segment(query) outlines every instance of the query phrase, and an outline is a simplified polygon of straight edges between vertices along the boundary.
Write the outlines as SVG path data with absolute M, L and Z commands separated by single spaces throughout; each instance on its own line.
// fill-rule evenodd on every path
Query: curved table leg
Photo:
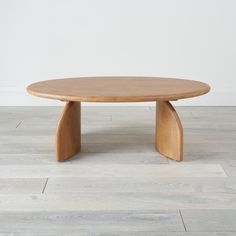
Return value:
M 60 119 L 58 123 L 56 134 L 56 152 L 57 160 L 59 161 L 63 161 L 68 159 L 77 153 L 80 152 L 81 142 L 81 107 L 80 102 L 67 102 L 63 111 Z
M 169 158 L 179 161 L 183 160 L 183 129 L 180 120 L 176 111 L 169 101 L 159 101 L 157 102 L 156 113 L 156 148 L 159 153 Z

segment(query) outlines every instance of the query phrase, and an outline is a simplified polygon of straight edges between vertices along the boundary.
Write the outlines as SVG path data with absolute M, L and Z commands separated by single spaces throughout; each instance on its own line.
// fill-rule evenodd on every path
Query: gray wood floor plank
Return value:
M 85 152 L 105 152 L 109 153 L 113 152 L 117 153 L 118 152 L 155 152 L 155 148 L 153 143 L 141 143 L 137 145 L 136 143 L 101 143 L 103 144 L 97 143 L 84 143 L 82 147 L 82 151 Z M 196 145 L 196 143 L 186 143 L 185 141 L 185 144 L 184 148 L 185 152 L 200 153 L 205 152 L 219 152 L 224 153 L 231 152 L 229 153 L 236 152 L 236 145 L 233 143 L 225 143 L 223 146 L 221 142 L 215 143 L 201 143 Z
M 170 159 L 168 159 L 168 160 L 171 165 L 175 165 L 180 164 L 180 165 L 191 164 L 191 165 L 198 164 L 220 164 L 222 167 L 230 163 L 235 161 L 235 153 L 231 152 L 226 153 L 224 152 L 210 152 L 208 153 L 203 151 L 198 153 L 196 152 L 184 152 L 184 156 L 185 158 L 183 162 L 179 163 Z
M 113 153 L 125 153 L 152 152 L 156 152 L 154 142 L 154 138 L 149 137 L 146 141 L 140 136 L 134 137 L 133 135 L 131 139 L 127 137 L 121 141 L 119 141 L 119 136 L 115 136 L 115 140 L 110 138 L 110 141 L 107 137 L 101 138 L 100 139 L 98 135 L 97 138 L 93 138 L 90 141 L 96 141 L 96 143 L 88 142 L 90 143 L 85 143 L 82 136 L 82 152 Z M 5 154 L 26 153 L 37 154 L 41 154 L 54 153 L 54 137 L 48 136 L 34 136 L 30 137 L 20 136 L 5 136 L 0 139 L 0 153 Z M 197 153 L 208 152 L 214 152 L 229 153 L 236 152 L 236 146 L 234 141 L 230 142 L 210 142 L 208 143 L 204 141 L 200 143 L 196 142 L 190 142 L 186 140 L 184 147 L 185 152 Z M 84 138 L 86 139 L 89 141 L 89 138 Z
M 142 133 L 128 134 L 109 134 L 99 133 L 95 132 L 97 133 L 82 134 L 82 139 L 83 143 L 136 143 L 138 144 L 143 142 L 146 143 L 155 143 L 155 133 L 149 134 Z M 17 128 L 16 130 L 11 130 L 11 134 L 9 135 L 0 136 L 0 143 L 20 143 L 24 141 L 27 142 L 37 143 L 38 142 L 48 142 L 53 143 L 55 134 L 51 133 L 45 134 L 46 133 L 36 134 L 31 135 L 27 133 L 22 133 L 20 136 Z M 226 138 L 222 141 L 223 137 L 215 137 L 215 135 L 208 135 L 206 136 L 202 135 L 198 135 L 191 134 L 185 135 L 185 142 L 187 145 L 194 142 L 194 143 L 201 144 L 207 142 L 212 145 L 214 144 L 219 145 L 220 142 L 223 145 L 231 144 L 235 144 L 236 136 L 234 132 L 233 135 L 225 135 Z
M 55 153 L 47 154 L 31 154 L 27 153 L 23 154 L 15 153 L 17 154 L 11 154 L 8 153 L 4 154 L 0 154 L 0 166 L 3 165 L 7 168 L 7 165 L 27 166 L 32 165 L 42 165 L 55 164 Z M 78 160 L 76 158 L 74 162 Z
M 168 209 L 174 210 L 183 209 L 221 209 L 236 210 L 236 194 L 220 193 L 171 193 L 135 192 L 115 193 L 101 192 L 85 193 L 77 193 L 33 194 L 34 195 L 26 194 L 4 194 L 0 195 L 0 211 L 26 211 L 28 212 L 43 211 L 106 211 L 110 210 L 115 211 L 123 210 L 142 211 Z
M 1 115 L 0 121 L 5 121 L 22 120 L 22 128 L 36 126 L 55 126 L 57 123 L 60 117 L 61 111 L 62 113 L 63 108 L 55 107 L 24 107 L 18 108 L 14 107 L 13 109 L 6 112 L 2 111 L 0 111 Z M 102 112 L 91 111 L 87 111 L 86 107 L 85 110 L 83 108 L 81 116 L 82 120 L 82 123 L 86 125 L 89 124 L 94 125 L 107 124 L 111 123 L 112 118 L 111 114 L 104 114 L 103 110 L 100 111 Z
M 106 134 L 113 135 L 145 135 L 150 134 L 150 136 L 155 134 L 155 124 L 147 123 L 141 126 L 129 126 L 124 124 L 123 126 L 108 125 L 104 125 L 100 124 L 101 125 L 86 124 L 82 123 L 82 134 L 87 135 L 108 135 Z M 202 128 L 184 128 L 185 135 L 189 140 L 193 139 L 193 140 L 202 138 L 209 141 L 220 141 L 229 140 L 235 138 L 236 134 L 235 130 L 231 130 L 222 128 L 218 129 Z M 7 133 L 7 130 L 3 130 L 1 134 L 6 135 L 28 136 L 49 135 L 54 136 L 55 132 L 56 124 L 47 124 L 34 125 L 36 124 L 29 125 L 23 122 L 21 124 L 16 130 L 14 125 L 19 121 L 16 121 L 13 126 L 14 128 Z
M 234 142 L 230 142 L 224 143 L 220 142 L 212 143 L 203 142 L 205 143 L 197 143 L 191 142 L 193 143 L 186 143 L 184 147 L 185 151 L 188 152 L 220 152 L 225 153 L 230 152 L 236 152 L 236 146 Z
M 206 210 L 206 209 L 202 210 L 198 209 L 200 210 L 181 210 L 181 214 L 182 214 L 187 231 L 211 231 L 220 232 L 229 231 L 227 232 L 234 231 L 235 235 L 236 233 L 236 210 L 213 210 L 215 209 L 210 210 Z
M 218 164 L 222 164 L 222 165 L 228 162 L 229 161 L 235 160 L 235 153 L 233 152 L 206 152 L 202 151 L 204 152 L 184 152 L 184 163 L 199 164 L 214 164 L 212 163 Z M 168 160 L 170 164 L 179 164 L 169 159 Z
M 46 179 L 44 178 L 0 178 L 0 194 L 38 194 L 42 193 L 43 190 L 46 182 Z
M 102 165 L 80 164 L 63 165 L 63 163 L 57 163 L 56 161 L 55 165 L 44 165 L 40 166 L 34 165 L 22 166 L 12 165 L 8 165 L 7 168 L 4 166 L 0 166 L 0 177 L 4 178 L 29 178 L 62 177 L 126 177 L 149 178 L 172 177 L 217 177 L 221 178 L 227 177 L 221 166 L 217 164 L 191 165 L 192 164 L 180 165 L 168 165 L 164 164 L 160 165 L 141 165 L 143 164 L 135 165 L 127 165 L 123 164 L 111 165 Z
M 236 113 L 236 107 L 234 106 L 194 106 L 195 107 L 191 106 L 187 107 L 178 107 L 176 108 L 181 110 L 183 109 L 187 109 L 192 112 L 192 115 L 195 116 L 201 116 L 199 115 L 209 116 L 211 117 L 218 116 L 223 113 L 226 115 L 235 115 Z
M 222 122 L 222 120 L 217 122 L 216 123 L 212 117 L 212 120 L 202 121 L 199 117 L 199 122 L 195 121 L 197 122 L 190 121 L 186 122 L 182 119 L 182 123 L 184 128 L 199 128 L 204 129 L 206 128 L 211 129 L 215 129 L 215 130 L 219 129 L 232 130 L 236 130 L 236 122 Z
M 6 231 L 27 232 L 31 233 L 36 232 L 57 232 L 61 235 L 73 231 L 75 232 L 95 234 L 100 231 L 106 233 L 116 231 L 122 232 L 123 231 L 138 231 L 140 232 L 149 230 L 166 232 L 177 231 L 185 231 L 178 211 L 169 211 L 165 210 L 163 211 L 158 211 L 144 212 L 146 211 L 130 212 L 126 211 L 120 212 L 119 211 L 113 212 L 105 211 L 91 212 L 85 211 L 78 212 L 74 211 L 70 212 L 33 212 L 29 213 L 25 212 L 20 213 L 18 212 L 8 212 L 0 214 L 0 227 L 1 231 Z
M 154 135 L 155 133 L 155 128 L 153 124 L 153 126 L 145 124 L 145 125 L 138 127 L 134 127 L 124 126 L 116 127 L 112 125 L 94 125 L 90 124 L 86 125 L 82 123 L 82 135 L 91 135 L 95 134 L 100 135 L 108 135 L 106 134 L 115 135 L 127 135 L 125 134 L 132 135 L 148 135 L 146 134 Z M 53 136 L 55 135 L 56 125 L 54 124 L 48 124 L 36 126 L 34 125 L 30 125 L 30 126 L 23 123 L 22 123 L 16 130 L 14 125 L 18 122 L 16 122 L 12 127 L 14 127 L 14 129 L 10 130 L 2 130 L 1 135 L 13 136 L 39 136 L 44 135 L 49 136 Z
M 6 233 L 1 233 L 0 231 L 0 236 L 59 236 L 57 235 L 64 236 L 122 236 L 145 236 L 196 236 L 235 236 L 235 232 L 170 232 L 150 231 L 118 231 L 120 230 L 114 231 L 115 230 L 109 231 L 105 231 L 87 232 L 82 232 L 78 230 L 68 229 L 67 228 L 67 232 L 63 232 L 55 230 L 54 232 L 49 233 L 43 232 L 45 233 L 27 233 L 27 228 L 26 231 L 23 233 L 11 232 L 13 231 Z
M 89 164 L 104 164 L 102 165 L 119 164 L 134 165 L 141 164 L 154 164 L 152 165 L 161 164 L 169 164 L 167 159 L 161 155 L 157 153 L 79 153 L 69 160 L 63 163 L 63 165 L 69 165 L 73 163 L 73 165 L 79 165 L 88 163 Z M 0 154 L 0 165 L 27 165 L 25 166 L 32 165 L 47 165 L 49 164 L 54 165 L 58 164 L 55 159 L 55 153 L 50 154 Z
M 95 127 L 94 130 L 86 133 L 82 133 L 82 139 L 83 143 L 127 143 L 125 142 L 132 143 L 138 143 L 142 142 L 149 143 L 155 143 L 155 138 L 154 127 L 152 133 L 145 133 L 145 129 L 140 129 L 138 133 L 137 128 L 135 133 L 125 133 L 120 132 L 116 133 L 108 133 L 104 134 L 103 132 L 98 132 Z M 15 129 L 17 128 L 8 129 L 8 133 L 5 133 L 0 136 L 0 143 L 20 143 L 24 141 L 33 143 L 41 141 L 42 142 L 48 142 L 52 143 L 54 140 L 55 132 L 51 130 L 51 131 L 43 129 L 46 133 L 41 132 L 37 133 L 34 129 L 34 132 L 29 132 L 25 130 L 24 131 L 20 128 Z M 193 143 L 205 144 L 206 142 L 212 145 L 214 144 L 219 145 L 220 142 L 223 145 L 232 144 L 236 144 L 236 132 L 232 131 L 234 132 L 221 133 L 221 136 L 217 136 L 214 133 L 205 131 L 206 133 L 201 132 L 200 134 L 193 133 L 188 131 L 189 133 L 185 134 L 185 142 L 187 145 Z
M 212 178 L 159 178 L 152 179 L 136 178 L 124 178 L 120 177 L 118 178 L 49 178 L 45 191 L 45 193 L 55 193 L 98 192 L 139 192 L 182 193 L 195 193 L 232 193 L 236 194 L 236 178 L 222 178 L 218 179 Z
M 41 154 L 54 154 L 55 152 L 55 148 L 53 144 L 54 143 L 40 142 L 40 141 L 37 143 L 32 142 L 32 143 L 27 142 L 23 143 L 22 144 L 22 140 L 20 143 L 0 143 L 0 154 Z
M 76 155 L 70 160 L 63 163 L 63 165 L 79 163 L 78 164 L 84 163 L 97 164 L 147 164 L 168 164 L 166 163 L 179 165 L 179 163 L 169 159 L 168 160 L 157 152 L 129 153 L 102 153 L 90 152 L 84 153 L 84 152 Z M 39 154 L 21 153 L 23 154 L 16 153 L 12 153 L 0 154 L 0 165 L 40 165 L 55 164 L 55 153 L 53 151 L 49 153 Z M 193 164 L 226 164 L 230 161 L 235 161 L 235 152 L 227 153 L 221 152 L 184 152 L 184 163 Z
M 105 165 L 114 164 L 123 164 L 127 165 L 132 164 L 153 164 L 151 165 L 160 164 L 169 164 L 167 158 L 163 156 L 156 152 L 155 153 L 149 152 L 145 152 L 147 153 L 80 153 L 74 156 L 74 157 L 71 161 L 77 160 L 78 164 L 87 164 L 85 163 L 92 164 L 101 164 Z

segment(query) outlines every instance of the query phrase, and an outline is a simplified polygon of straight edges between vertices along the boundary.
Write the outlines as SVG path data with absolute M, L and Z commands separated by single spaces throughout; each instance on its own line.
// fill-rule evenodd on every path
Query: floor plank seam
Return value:
M 42 194 L 44 194 L 48 181 L 49 178 L 46 178 L 45 184 L 42 191 Z
M 224 165 L 220 164 L 221 167 L 226 176 L 226 177 L 230 178 L 228 177 L 233 177 L 231 176 L 227 173 L 227 172 L 224 167 Z
M 186 226 L 184 221 L 183 218 L 181 211 L 180 209 L 179 212 L 184 228 L 185 232 L 187 232 Z
M 21 124 L 22 122 L 21 120 L 16 126 L 15 128 L 17 129 Z

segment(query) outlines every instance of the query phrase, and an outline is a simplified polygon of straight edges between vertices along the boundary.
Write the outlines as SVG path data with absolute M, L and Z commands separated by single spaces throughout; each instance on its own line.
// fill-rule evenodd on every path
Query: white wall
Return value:
M 198 80 L 209 83 L 212 87 L 211 93 L 202 97 L 178 101 L 175 105 L 236 105 L 236 0 L 230 0 L 36 0 L 0 0 L 0 105 L 40 105 L 61 104 L 59 102 L 33 97 L 26 93 L 25 88 L 28 84 L 41 80 L 75 76 L 116 75 L 138 75 L 176 77 Z

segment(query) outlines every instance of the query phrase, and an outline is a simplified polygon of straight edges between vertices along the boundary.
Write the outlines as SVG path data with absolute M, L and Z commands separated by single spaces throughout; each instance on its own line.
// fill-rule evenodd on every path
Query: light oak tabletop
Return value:
M 169 101 L 198 96 L 205 94 L 210 90 L 210 86 L 204 83 L 197 81 L 180 79 L 153 77 L 118 77 L 89 77 L 71 78 L 51 80 L 43 81 L 31 84 L 27 87 L 27 91 L 31 94 L 36 96 L 65 101 L 95 102 L 133 102 L 156 101 L 160 100 L 165 101 Z

